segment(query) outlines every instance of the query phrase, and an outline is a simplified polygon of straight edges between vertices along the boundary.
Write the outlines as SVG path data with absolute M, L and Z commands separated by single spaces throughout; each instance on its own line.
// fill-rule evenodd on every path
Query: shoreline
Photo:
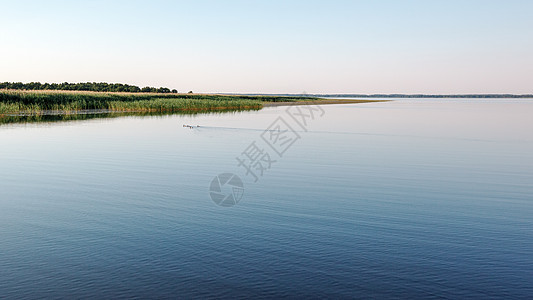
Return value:
M 76 91 L 54 91 L 0 90 L 0 115 L 50 115 L 119 112 L 182 112 L 261 109 L 266 102 L 295 102 L 305 100 L 313 101 L 319 98 L 256 96 L 229 96 L 214 94 L 189 94 L 155 93 L 94 92 Z
M 129 113 L 153 113 L 157 112 L 166 113 L 195 112 L 206 112 L 248 110 L 254 110 L 270 107 L 295 106 L 300 105 L 321 105 L 344 104 L 372 103 L 375 102 L 388 102 L 394 100 L 376 100 L 354 99 L 349 99 L 345 100 L 341 99 L 320 99 L 322 100 L 284 102 L 276 102 L 274 101 L 261 103 L 261 106 L 223 106 L 204 108 L 183 108 L 174 110 L 156 109 L 133 109 L 129 110 L 125 109 L 116 110 L 110 109 L 93 109 L 71 110 L 44 110 L 32 112 L 13 112 L 0 114 L 0 118 L 5 117 L 21 117 L 44 116 L 57 116 L 80 115 L 112 114 Z

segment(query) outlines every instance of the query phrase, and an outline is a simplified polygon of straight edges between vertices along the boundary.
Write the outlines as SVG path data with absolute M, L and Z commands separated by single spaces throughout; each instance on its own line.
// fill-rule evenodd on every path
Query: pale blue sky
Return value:
M 208 92 L 311 93 L 533 93 L 533 1 L 449 1 L 225 1 L 0 1 L 0 81 L 82 82 L 97 81 L 128 83 L 143 86 L 165 86 L 183 91 Z

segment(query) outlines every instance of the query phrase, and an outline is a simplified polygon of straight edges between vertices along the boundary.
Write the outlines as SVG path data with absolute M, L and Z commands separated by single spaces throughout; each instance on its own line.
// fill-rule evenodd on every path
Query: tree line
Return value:
M 157 88 L 148 86 L 142 88 L 132 85 L 116 83 L 93 82 L 79 83 L 70 83 L 66 82 L 62 83 L 48 83 L 32 82 L 28 83 L 16 82 L 2 82 L 0 85 L 0 89 L 27 90 L 57 90 L 80 91 L 110 92 L 121 92 L 144 93 L 179 93 L 176 89 L 171 89 L 164 87 Z

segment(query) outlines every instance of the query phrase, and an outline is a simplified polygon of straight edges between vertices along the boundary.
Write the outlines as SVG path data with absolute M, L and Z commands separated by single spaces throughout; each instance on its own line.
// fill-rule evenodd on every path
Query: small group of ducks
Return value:
M 200 127 L 200 125 L 192 126 L 194 125 L 188 125 L 184 124 L 183 127 L 187 127 L 191 129 Z

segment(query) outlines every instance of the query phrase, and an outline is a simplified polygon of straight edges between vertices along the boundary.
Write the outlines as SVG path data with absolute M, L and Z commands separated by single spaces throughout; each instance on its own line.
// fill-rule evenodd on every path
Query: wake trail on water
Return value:
M 403 137 L 423 139 L 442 140 L 456 140 L 476 142 L 500 142 L 502 141 L 493 140 L 470 138 L 463 138 L 441 137 L 421 136 L 417 135 L 397 134 L 370 133 L 366 132 L 358 132 L 336 131 L 314 131 L 294 130 L 294 132 L 304 134 L 335 134 L 346 135 L 369 136 L 392 137 Z M 261 132 L 275 132 L 276 130 L 261 129 L 253 128 L 234 127 L 212 126 L 205 126 L 194 126 L 194 129 L 201 130 L 205 129 L 210 130 L 233 131 Z M 511 142 L 525 142 L 523 141 L 508 141 Z

